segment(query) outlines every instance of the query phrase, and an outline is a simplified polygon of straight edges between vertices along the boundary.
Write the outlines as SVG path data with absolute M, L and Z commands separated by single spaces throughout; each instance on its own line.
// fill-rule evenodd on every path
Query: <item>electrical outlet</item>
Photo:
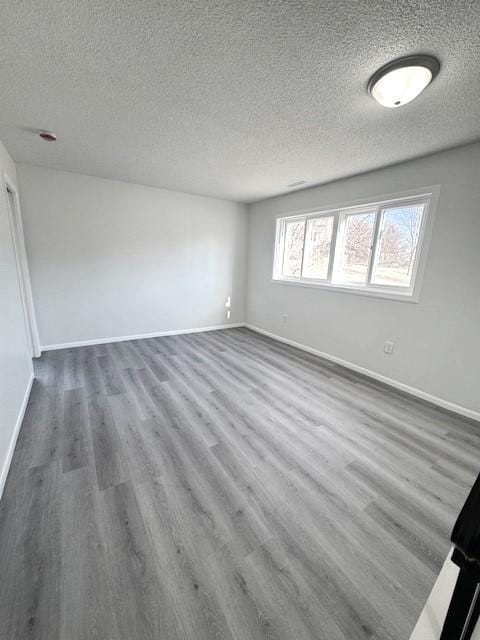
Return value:
M 225 306 L 227 309 L 231 307 L 231 298 L 232 297 L 228 296 L 226 301 Z
M 286 314 L 282 314 L 282 320 L 283 324 L 286 324 L 288 320 L 288 315 Z
M 226 312 L 226 319 L 229 320 L 231 316 L 231 312 L 229 308 Z
M 394 343 L 391 341 L 386 340 L 384 344 L 384 353 L 389 355 L 393 354 L 394 350 Z

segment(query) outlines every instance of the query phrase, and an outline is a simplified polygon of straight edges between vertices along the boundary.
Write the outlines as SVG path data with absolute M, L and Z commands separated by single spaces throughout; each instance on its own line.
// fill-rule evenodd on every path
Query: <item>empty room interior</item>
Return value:
M 24 0 L 2 4 L 0 140 L 0 639 L 18 640 L 480 640 L 480 265 L 480 2 L 476 0 L 302 0 L 86 1 Z

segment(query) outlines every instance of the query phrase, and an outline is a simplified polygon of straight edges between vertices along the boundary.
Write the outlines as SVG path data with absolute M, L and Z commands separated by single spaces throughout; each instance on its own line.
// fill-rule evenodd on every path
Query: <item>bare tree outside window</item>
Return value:
M 403 286 L 410 286 L 422 215 L 424 207 L 423 205 L 385 209 L 383 219 L 383 228 L 381 232 L 373 278 L 375 284 Z
M 345 225 L 343 233 L 343 247 L 342 258 L 336 276 L 337 281 L 347 283 L 365 283 L 367 276 L 375 222 L 375 211 L 366 213 L 348 215 L 345 221 Z
M 295 221 L 287 223 L 285 231 L 285 239 L 282 274 L 288 277 L 300 277 L 302 264 L 305 221 Z
M 316 212 L 309 212 L 278 218 L 277 224 L 273 278 L 306 285 L 363 291 L 383 297 L 393 295 L 418 298 L 417 277 L 417 265 L 421 265 L 423 228 L 433 220 L 428 212 L 431 194 L 418 194 L 377 202 Z
M 307 229 L 305 239 L 305 256 L 302 276 L 310 278 L 325 279 L 328 274 L 331 241 L 334 217 L 323 217 L 314 219 L 308 220 Z

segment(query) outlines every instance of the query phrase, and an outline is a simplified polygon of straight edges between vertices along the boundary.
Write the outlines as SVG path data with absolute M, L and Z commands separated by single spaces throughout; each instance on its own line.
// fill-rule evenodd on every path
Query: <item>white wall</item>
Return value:
M 212 326 L 244 321 L 247 216 L 246 206 L 226 201 L 19 164 L 17 168 L 20 186 L 25 236 L 41 345 L 48 345 Z M 228 295 L 232 298 L 232 318 L 227 321 L 224 304 Z
M 33 371 L 27 342 L 23 311 L 18 282 L 16 265 L 7 207 L 7 197 L 3 177 L 1 177 L 0 214 L 0 496 L 2 491 L 14 445 L 25 399 Z M 5 170 L 11 182 L 16 183 L 15 165 L 0 141 L 0 176 Z
M 326 185 L 251 204 L 249 215 L 249 260 L 247 298 L 247 322 L 268 331 L 326 353 L 475 412 L 480 412 L 479 374 L 480 363 L 480 144 L 475 144 Z M 276 216 L 318 206 L 322 207 L 437 184 L 441 184 L 441 189 L 419 304 L 374 298 L 342 292 L 305 288 L 271 282 Z M 396 353 L 389 356 L 382 353 L 385 339 L 394 340 Z M 288 314 L 287 324 L 282 322 L 282 314 Z

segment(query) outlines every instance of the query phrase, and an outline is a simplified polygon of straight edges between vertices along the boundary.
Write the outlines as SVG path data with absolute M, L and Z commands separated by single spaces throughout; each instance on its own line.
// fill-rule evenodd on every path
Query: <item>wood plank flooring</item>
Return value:
M 0 509 L 0 638 L 7 640 L 262 640 L 407 640 L 447 553 L 451 528 L 479 468 L 480 426 L 427 405 L 318 358 L 241 328 L 48 352 L 36 363 L 36 377 Z

